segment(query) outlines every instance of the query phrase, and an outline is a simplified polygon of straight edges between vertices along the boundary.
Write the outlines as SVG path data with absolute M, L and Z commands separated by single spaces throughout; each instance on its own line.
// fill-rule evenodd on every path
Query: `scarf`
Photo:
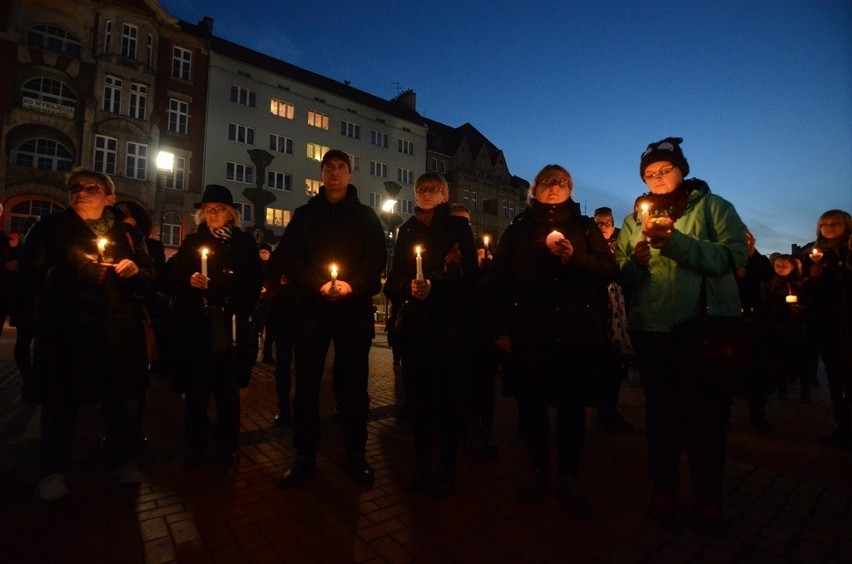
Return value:
M 219 240 L 224 242 L 229 240 L 232 236 L 232 225 L 227 225 L 221 228 L 210 228 L 208 225 L 208 228 L 212 235 Z
M 107 233 L 115 223 L 115 216 L 109 208 L 105 208 L 100 218 L 92 220 L 88 219 L 83 220 L 86 224 L 96 236 L 101 237 Z

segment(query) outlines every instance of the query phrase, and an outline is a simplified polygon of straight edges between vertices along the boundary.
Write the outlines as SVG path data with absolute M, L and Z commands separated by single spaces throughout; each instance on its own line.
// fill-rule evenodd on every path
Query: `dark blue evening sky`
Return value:
M 706 180 L 714 192 L 732 201 L 755 236 L 761 252 L 789 251 L 790 244 L 813 241 L 818 215 L 832 207 L 852 211 L 852 1 L 759 1 L 436 1 L 260 2 L 256 0 L 161 0 L 161 5 L 174 16 L 196 24 L 206 15 L 214 18 L 214 34 L 385 98 L 394 97 L 399 88 L 416 90 L 420 114 L 455 127 L 468 121 L 504 151 L 511 173 L 530 180 L 543 165 L 553 162 L 566 166 L 575 178 L 575 198 L 589 213 L 603 204 L 614 208 L 617 222 L 632 210 L 634 198 L 645 190 L 638 173 L 639 156 L 648 143 L 670 135 L 684 137 L 683 147 L 692 175 Z

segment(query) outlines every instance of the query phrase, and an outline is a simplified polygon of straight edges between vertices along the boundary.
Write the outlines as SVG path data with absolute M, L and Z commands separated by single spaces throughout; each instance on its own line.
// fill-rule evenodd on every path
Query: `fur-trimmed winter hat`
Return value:
M 689 165 L 679 146 L 684 140 L 678 137 L 668 137 L 660 141 L 649 144 L 641 156 L 640 165 L 640 177 L 644 178 L 645 169 L 651 164 L 656 162 L 665 161 L 670 162 L 678 168 L 685 179 L 689 172 Z

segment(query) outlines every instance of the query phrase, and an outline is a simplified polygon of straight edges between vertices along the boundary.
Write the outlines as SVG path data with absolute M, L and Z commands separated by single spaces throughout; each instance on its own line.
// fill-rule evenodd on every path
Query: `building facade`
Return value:
M 182 221 L 200 189 L 203 155 L 204 122 L 189 115 L 203 116 L 208 64 L 206 44 L 196 33 L 189 33 L 154 0 L 96 1 L 9 0 L 0 3 L 0 52 L 5 63 L 0 70 L 7 88 L 0 92 L 0 198 L 5 206 L 1 228 L 23 232 L 40 216 L 67 206 L 63 174 L 78 164 L 109 174 L 115 181 L 118 198 L 141 203 L 153 215 L 156 232 L 169 244 L 178 244 L 186 228 Z M 157 156 L 161 151 L 172 152 L 179 167 L 166 174 L 158 171 Z M 174 226 L 159 234 L 162 219 L 172 213 Z M 162 199 L 162 186 L 169 186 L 174 194 Z

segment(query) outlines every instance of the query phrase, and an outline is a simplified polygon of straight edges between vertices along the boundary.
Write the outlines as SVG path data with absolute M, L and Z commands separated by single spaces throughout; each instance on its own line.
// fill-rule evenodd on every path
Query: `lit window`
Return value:
M 277 227 L 283 227 L 287 226 L 290 220 L 291 214 L 290 210 L 267 207 L 266 210 L 266 225 Z
M 292 188 L 292 176 L 283 172 L 269 171 L 267 173 L 267 183 L 269 188 L 290 192 Z
M 112 175 L 116 173 L 117 151 L 117 139 L 100 135 L 95 135 L 95 146 L 93 168 L 97 171 Z
M 137 50 L 138 27 L 127 23 L 123 24 L 122 39 L 121 55 L 126 58 L 136 60 Z
M 71 170 L 73 163 L 73 154 L 69 149 L 53 140 L 44 138 L 28 139 L 13 149 L 10 160 L 17 165 L 40 169 L 40 170 L 65 172 Z
M 319 162 L 321 161 L 324 154 L 329 151 L 329 147 L 324 146 L 317 144 L 311 143 L 307 143 L 307 158 Z
M 227 162 L 226 165 L 226 178 L 237 182 L 253 184 L 253 166 L 249 165 L 244 165 L 239 163 Z
M 306 179 L 306 184 L 305 191 L 307 196 L 311 197 L 318 194 L 321 183 L 320 180 L 312 179 Z
M 254 145 L 254 138 L 255 130 L 252 128 L 233 123 L 229 123 L 229 128 L 228 139 L 234 141 L 250 145 Z
M 374 161 L 370 161 L 370 175 L 378 177 L 387 178 L 388 174 L 388 166 L 387 164 Z
M 127 148 L 125 174 L 126 178 L 132 178 L 142 180 L 146 180 L 147 160 L 147 145 L 130 142 L 127 142 Z
M 170 99 L 168 115 L 168 131 L 186 135 L 188 132 L 188 103 L 175 99 Z
M 256 107 L 256 93 L 249 89 L 234 85 L 232 85 L 230 91 L 230 99 L 231 101 L 245 106 Z
M 129 115 L 137 119 L 144 120 L 146 116 L 147 94 L 147 86 L 142 84 L 131 83 L 130 88 Z
M 329 128 L 329 117 L 321 113 L 317 112 L 310 110 L 312 111 L 308 111 L 308 117 L 307 122 L 310 126 L 326 130 L 330 129 Z
M 28 30 L 28 43 L 38 47 L 77 57 L 81 56 L 81 43 L 79 39 L 67 31 L 59 27 L 46 24 L 32 25 Z
M 371 144 L 384 148 L 388 148 L 388 138 L 387 134 L 372 130 L 371 133 Z
M 191 74 L 191 51 L 175 46 L 173 48 L 172 71 L 172 76 L 189 82 Z
M 295 112 L 295 106 L 291 104 L 272 98 L 270 104 L 270 111 L 272 114 L 282 118 L 293 120 Z
M 105 78 L 103 105 L 102 109 L 107 112 L 118 114 L 120 114 L 122 81 L 116 77 L 107 75 Z
M 172 172 L 165 177 L 165 184 L 166 188 L 177 190 L 185 190 L 186 165 L 186 161 L 185 157 L 175 156 L 173 168 Z
M 356 124 L 344 121 L 341 121 L 341 135 L 356 139 L 360 139 L 360 126 Z

